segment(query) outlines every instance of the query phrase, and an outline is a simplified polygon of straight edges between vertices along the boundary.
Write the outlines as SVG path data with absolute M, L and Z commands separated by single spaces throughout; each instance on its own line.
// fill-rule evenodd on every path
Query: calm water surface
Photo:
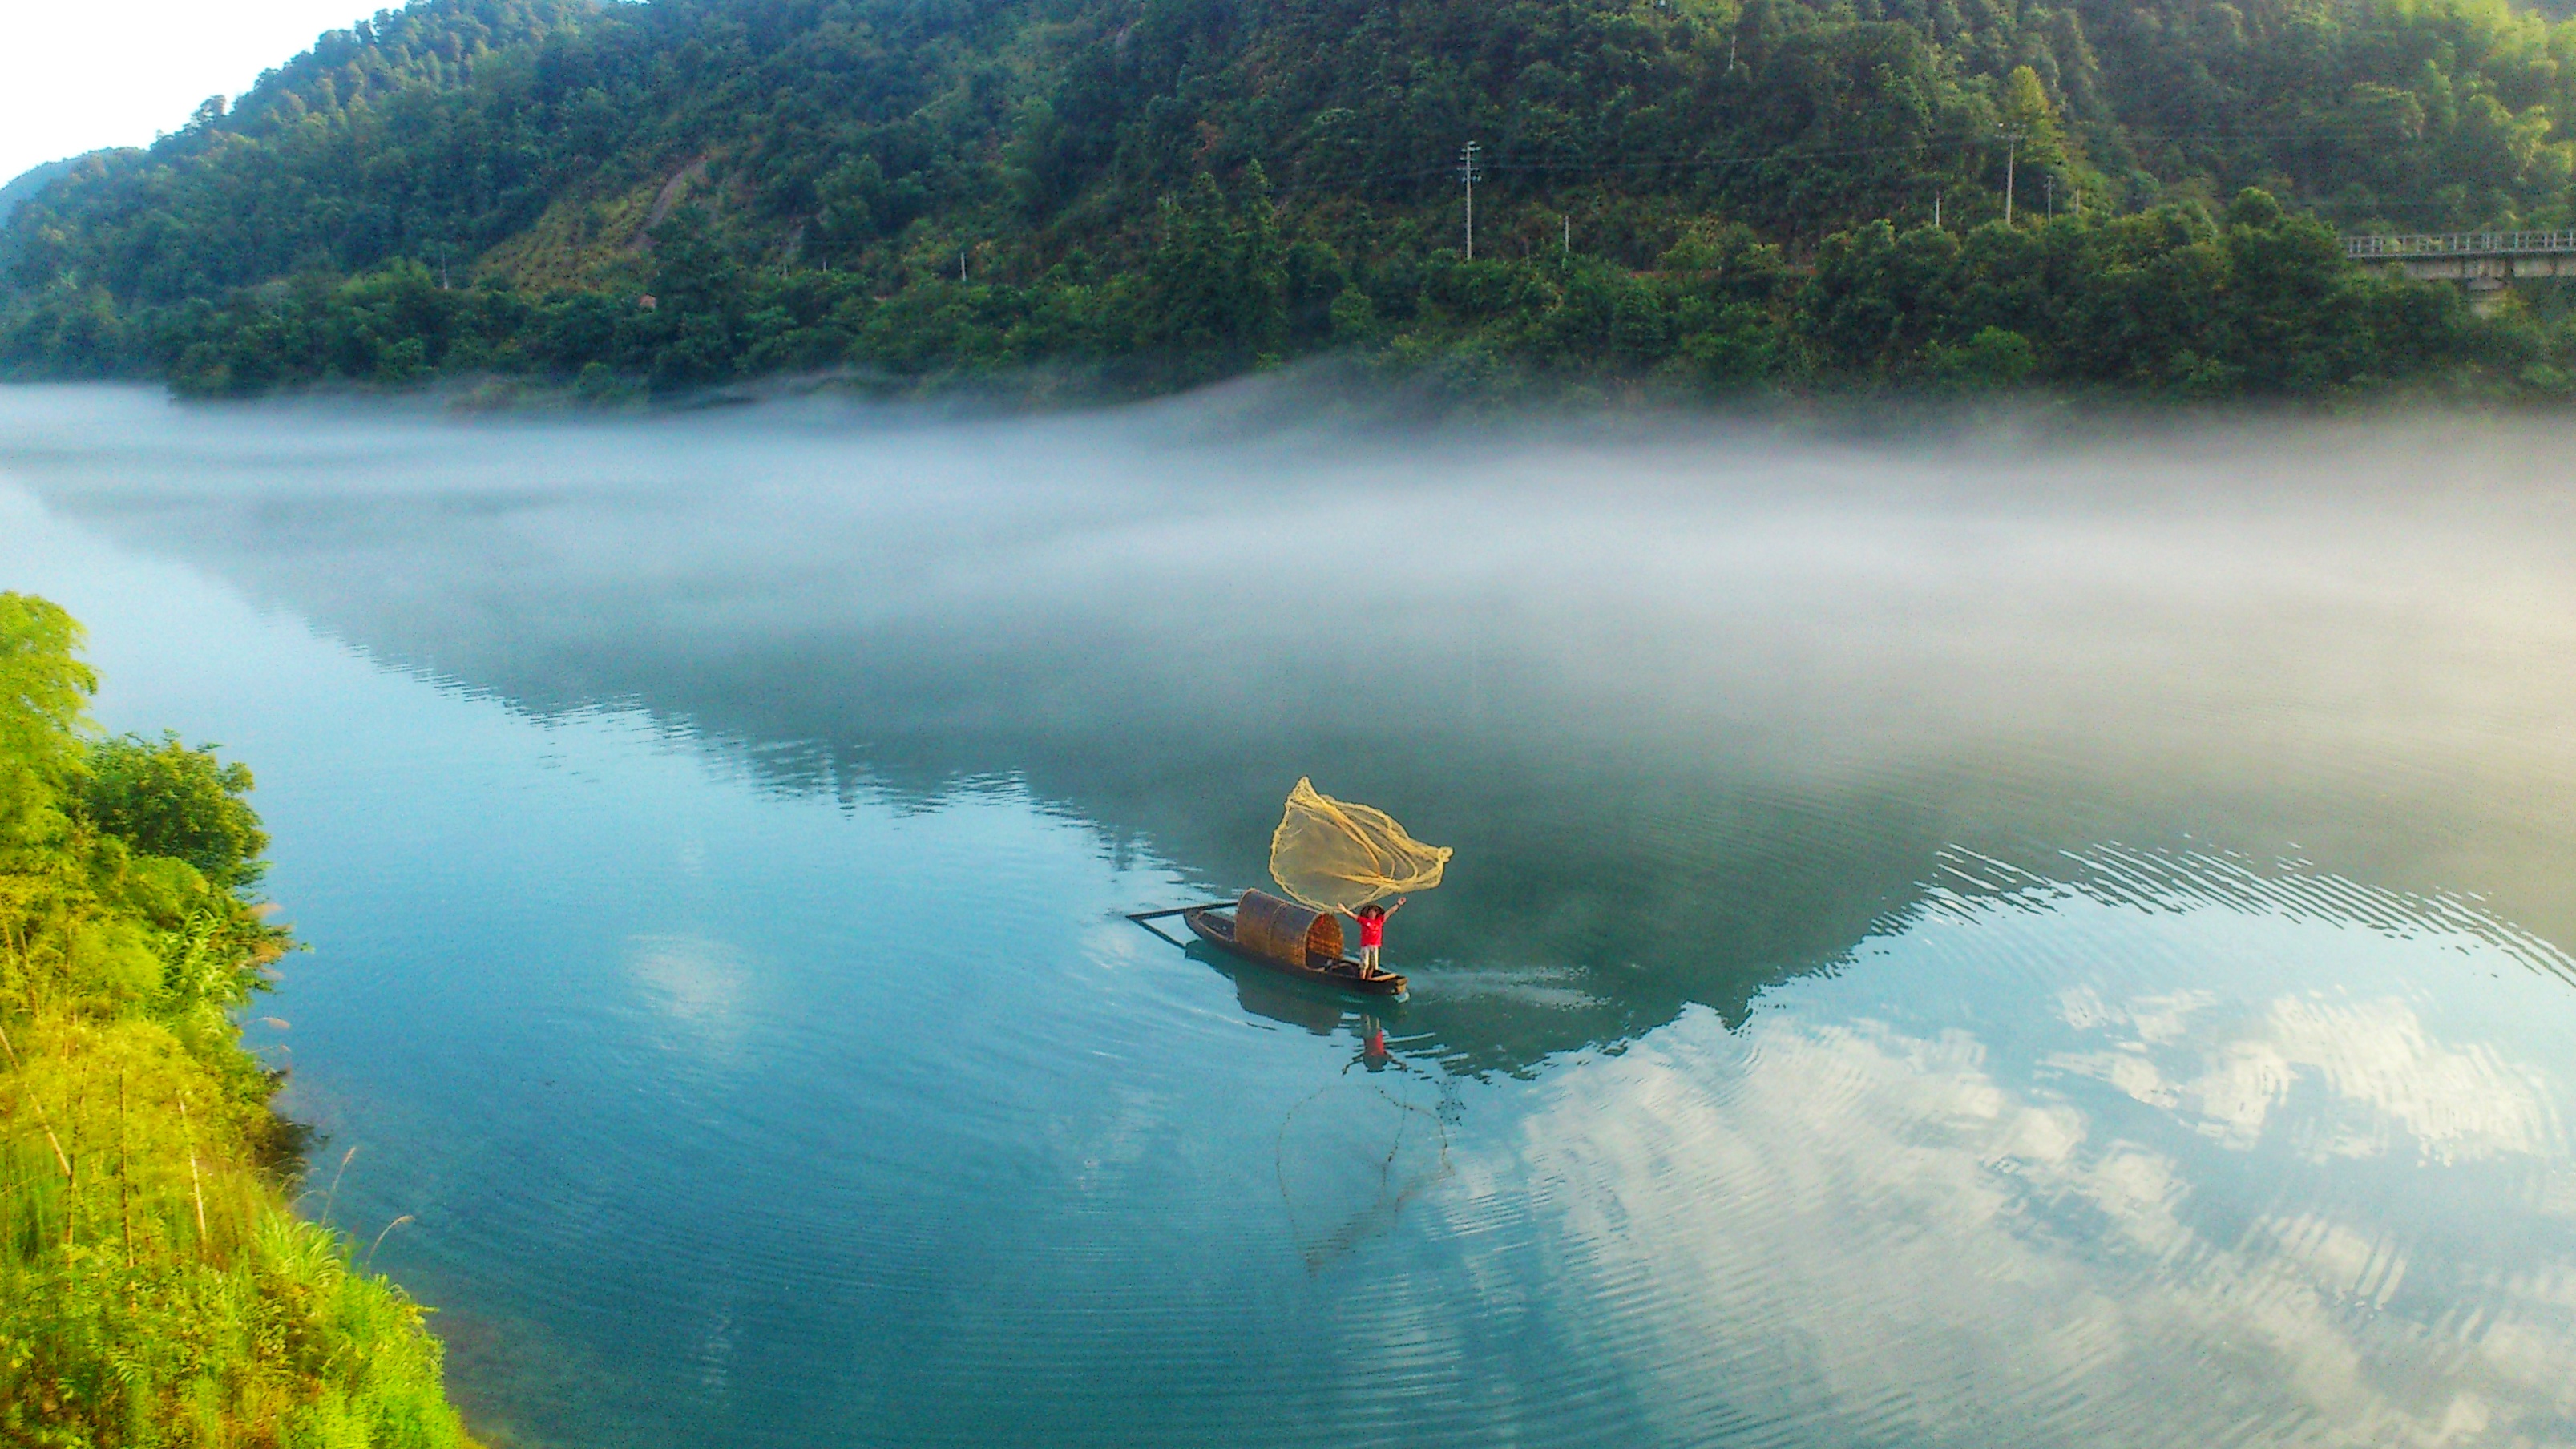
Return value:
M 1856 440 L 1717 422 L 1406 432 L 1301 416 L 1285 389 L 1005 423 L 788 404 L 670 418 L 540 423 L 349 407 L 178 408 L 130 390 L 0 389 L 0 585 L 53 595 L 89 622 L 110 728 L 175 727 L 254 763 L 277 850 L 271 886 L 309 944 L 251 1030 L 325 1137 L 310 1198 L 439 1313 L 457 1396 L 491 1438 L 524 1446 L 2541 1444 L 2576 1436 L 2576 436 L 2493 421 L 2162 424 L 2110 443 L 2057 424 Z M 1117 917 L 1258 883 L 1279 802 L 1296 777 L 1386 807 L 1458 859 L 1389 933 L 1415 999 L 1382 1014 L 1392 1060 L 1364 1056 L 1365 1010 L 1174 949 Z

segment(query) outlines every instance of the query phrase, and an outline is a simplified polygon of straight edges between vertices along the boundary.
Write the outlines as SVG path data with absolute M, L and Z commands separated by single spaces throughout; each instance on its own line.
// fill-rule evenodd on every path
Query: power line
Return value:
M 1971 135 L 1909 140 L 1892 144 L 1804 148 L 1792 145 L 1751 152 L 1712 155 L 1682 153 L 1614 161 L 1491 161 L 1484 156 L 1482 142 L 1466 142 L 1449 172 L 1460 180 L 1465 193 L 1464 239 L 1467 256 L 1473 255 L 1473 185 L 1495 173 L 1597 175 L 1659 171 L 1711 171 L 1729 168 L 1881 156 L 1972 152 L 2002 142 L 2007 148 L 2006 216 L 2015 210 L 2018 150 L 2025 133 L 2000 130 L 1984 138 Z M 2377 131 L 2378 125 L 2360 120 L 2342 123 L 2312 122 L 2290 130 L 2231 128 L 2162 132 L 2119 131 L 2116 140 L 2137 144 L 2220 143 L 2284 138 L 2331 139 L 2344 132 Z M 1343 173 L 1335 176 L 1303 178 L 1272 190 L 1278 195 L 1349 189 L 1379 183 L 1419 182 L 1440 175 L 1444 168 L 1419 166 Z M 2362 202 L 2320 196 L 2300 203 L 2313 209 L 2391 213 L 2448 211 L 2450 202 L 2392 198 Z M 2047 177 L 2053 210 L 2054 168 Z M 1570 235 L 1560 243 L 1570 250 Z
M 1485 180 L 1493 173 L 1602 173 L 1681 169 L 1713 169 L 1733 166 L 1971 149 L 1981 144 L 1974 136 L 1955 136 L 1873 145 L 1800 148 L 1794 143 L 1755 152 L 1713 155 L 1686 153 L 1611 161 L 1488 160 L 1480 154 L 1476 161 L 1477 179 Z M 2162 132 L 2119 130 L 2109 139 L 2124 143 L 2180 143 L 2332 138 L 2347 133 L 2377 132 L 2383 127 L 2368 120 L 2313 122 L 2293 128 L 2223 128 Z M 1422 180 L 1442 173 L 1440 167 L 1414 167 L 1345 174 L 1337 177 L 1302 180 L 1275 190 L 1282 194 L 1384 181 Z M 2008 134 L 1998 131 L 1986 144 L 2009 140 Z

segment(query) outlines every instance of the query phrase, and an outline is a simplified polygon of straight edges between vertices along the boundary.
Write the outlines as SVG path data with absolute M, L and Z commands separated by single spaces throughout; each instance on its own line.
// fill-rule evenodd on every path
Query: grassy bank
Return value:
M 387 1280 L 358 1270 L 338 1235 L 294 1217 L 287 1204 L 300 1164 L 293 1132 L 269 1108 L 278 1081 L 244 1050 L 230 1012 L 261 989 L 288 940 L 253 901 L 266 840 L 246 802 L 249 773 L 175 740 L 99 739 L 82 714 L 95 678 L 77 658 L 79 627 L 54 604 L 0 592 L 0 1085 L 0 1442 L 37 1446 L 375 1446 L 434 1449 L 470 1444 L 442 1392 L 440 1346 L 423 1328 L 424 1311 Z

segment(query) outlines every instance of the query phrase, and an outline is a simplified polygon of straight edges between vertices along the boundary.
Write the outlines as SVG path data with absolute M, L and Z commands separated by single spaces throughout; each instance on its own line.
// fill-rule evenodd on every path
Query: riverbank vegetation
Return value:
M 255 995 L 289 939 L 252 900 L 266 839 L 246 802 L 250 773 L 176 740 L 94 739 L 82 714 L 95 679 L 77 657 L 78 625 L 48 601 L 0 592 L 0 1441 L 31 1446 L 239 1446 L 448 1448 L 468 1444 L 440 1386 L 440 1351 L 415 1303 L 356 1265 L 338 1234 L 295 1217 L 285 1202 L 301 1167 L 296 1134 L 269 1109 L 278 1081 L 243 1049 L 231 1012 Z
M 1712 391 L 2044 385 L 2153 394 L 2343 396 L 2406 385 L 2563 397 L 2576 370 L 2576 328 L 2557 286 L 2524 284 L 2481 315 L 2451 286 L 2374 276 L 2344 259 L 2338 232 L 2576 226 L 2576 27 L 2496 0 L 2072 0 L 1997 8 L 1902 0 L 1030 0 L 975 6 L 900 0 L 423 0 L 324 41 L 149 150 L 92 155 L 23 199 L 0 232 L 0 365 L 31 375 L 152 375 L 209 395 L 333 380 L 382 387 L 477 373 L 540 379 L 603 400 L 782 372 L 840 369 L 905 385 L 1037 370 L 1128 393 L 1182 386 L 1324 352 L 1476 385 L 1532 378 Z M 1476 241 L 1467 247 L 1461 144 L 1477 140 Z

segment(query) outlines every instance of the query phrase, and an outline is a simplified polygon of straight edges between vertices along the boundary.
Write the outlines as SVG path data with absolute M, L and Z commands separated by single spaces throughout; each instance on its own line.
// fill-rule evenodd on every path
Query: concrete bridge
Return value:
M 2520 278 L 2576 277 L 2576 229 L 2548 231 L 2508 231 L 2348 237 L 2343 240 L 2347 257 L 2362 264 L 2380 266 L 2418 280 L 2450 280 L 2459 282 L 2478 300 L 2490 300 Z

